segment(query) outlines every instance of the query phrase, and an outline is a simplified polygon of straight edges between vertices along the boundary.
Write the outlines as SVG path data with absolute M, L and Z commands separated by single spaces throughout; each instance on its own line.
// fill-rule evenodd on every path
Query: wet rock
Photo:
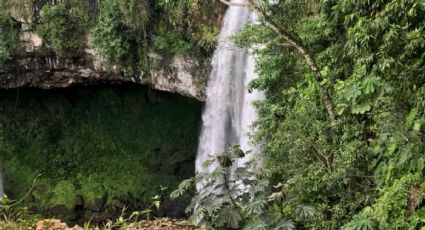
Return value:
M 0 73 L 0 89 L 10 89 L 26 87 L 32 87 L 45 89 L 64 88 L 76 85 L 117 84 L 132 82 L 150 86 L 155 89 L 179 94 L 185 96 L 195 98 L 201 101 L 205 101 L 205 86 L 208 73 L 193 71 L 193 69 L 197 70 L 198 61 L 188 57 L 178 56 L 172 58 L 171 63 L 154 67 L 148 72 L 132 76 L 125 76 L 122 72 L 108 70 L 101 66 L 97 66 L 96 62 L 90 54 L 79 60 L 72 60 L 59 57 L 54 53 L 27 52 L 18 55 L 6 65 L 14 67 L 5 73 Z

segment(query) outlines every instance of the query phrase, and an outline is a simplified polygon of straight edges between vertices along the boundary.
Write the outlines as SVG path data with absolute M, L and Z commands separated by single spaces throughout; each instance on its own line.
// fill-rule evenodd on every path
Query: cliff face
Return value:
M 22 52 L 14 56 L 14 58 L 7 63 L 12 68 L 6 73 L 1 73 L 0 82 L 0 88 L 6 89 L 10 89 L 22 87 L 31 87 L 47 89 L 68 87 L 74 85 L 89 85 L 106 83 L 115 84 L 130 82 L 138 83 L 149 86 L 152 88 L 164 91 L 171 92 L 190 97 L 203 101 L 205 97 L 205 87 L 210 68 L 208 58 L 196 58 L 189 56 L 179 55 L 164 57 L 156 53 L 152 52 L 148 54 L 149 68 L 148 72 L 141 72 L 136 76 L 128 77 L 113 68 L 107 69 L 91 47 L 90 38 L 86 44 L 83 57 L 77 60 L 73 60 L 59 57 L 54 51 L 47 52 L 43 48 L 43 42 L 41 38 L 32 32 L 23 32 L 20 37 Z

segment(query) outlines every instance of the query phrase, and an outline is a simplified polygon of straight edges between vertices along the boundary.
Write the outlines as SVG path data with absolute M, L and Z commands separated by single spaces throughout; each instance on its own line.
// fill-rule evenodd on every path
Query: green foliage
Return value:
M 126 1 L 116 1 L 120 10 L 123 14 L 124 15 L 123 20 L 124 24 L 129 27 L 134 29 L 143 28 L 147 27 L 148 23 L 149 23 L 151 11 L 149 1 L 147 0 L 130 0 Z
M 58 51 L 60 56 L 69 57 L 74 58 L 78 56 L 80 51 L 82 47 L 81 44 L 83 41 L 82 34 L 83 36 L 82 20 L 78 17 L 72 16 L 68 9 L 64 6 L 66 5 L 62 3 L 57 5 L 45 5 L 41 10 L 40 19 L 40 23 L 37 27 L 37 32 L 44 40 L 48 47 Z
M 15 18 L 17 19 L 21 19 L 25 21 L 29 21 L 32 19 L 33 15 L 33 1 L 31 0 L 3 0 L 0 4 L 0 8 L 3 8 L 10 16 Z
M 10 16 L 10 15 L 3 11 L 0 6 L 0 66 L 1 64 L 0 70 L 4 70 L 4 62 L 10 59 L 16 49 L 18 40 L 18 32 L 19 30 L 17 26 L 12 20 Z
M 424 226 L 415 217 L 415 212 L 423 207 L 421 189 L 414 187 L 424 182 L 424 99 L 425 5 L 421 0 L 379 1 L 322 0 L 318 1 L 280 1 L 271 5 L 264 2 L 257 4 L 274 23 L 293 34 L 313 56 L 318 65 L 323 79 L 314 79 L 304 59 L 289 44 L 263 24 L 250 26 L 235 38 L 242 45 L 263 44 L 257 52 L 257 71 L 260 76 L 249 85 L 265 91 L 267 100 L 257 103 L 259 114 L 257 141 L 264 144 L 266 156 L 266 168 L 272 172 L 271 183 L 283 182 L 287 196 L 297 196 L 301 201 L 312 204 L 317 210 L 314 220 L 304 224 L 299 228 L 316 229 L 384 229 L 417 229 Z M 328 120 L 318 87 L 327 88 L 337 114 L 337 121 L 334 125 Z M 285 207 L 275 207 L 271 212 L 278 213 Z
M 24 204 L 37 210 L 46 211 L 56 206 L 74 207 L 78 197 L 82 197 L 86 208 L 104 200 L 106 209 L 111 211 L 116 203 L 121 203 L 132 209 L 143 210 L 153 202 L 157 205 L 158 198 L 154 202 L 151 198 L 158 194 L 161 202 L 166 201 L 166 192 L 157 193 L 160 185 L 170 187 L 177 186 L 178 181 L 191 176 L 194 170 L 193 162 L 196 150 L 199 120 L 201 113 L 201 104 L 183 98 L 130 85 L 121 86 L 78 88 L 73 88 L 62 91 L 19 90 L 19 97 L 16 101 L 17 91 L 3 92 L 0 102 L 1 122 L 4 126 L 4 139 L 5 147 L 2 152 L 4 183 L 6 191 L 13 199 L 20 199 L 30 186 L 34 177 L 39 173 L 43 173 L 31 194 L 34 199 L 27 199 Z M 181 207 L 180 202 L 174 202 L 175 207 Z
M 153 41 L 155 48 L 163 52 L 168 52 L 172 54 L 183 54 L 188 52 L 192 49 L 192 45 L 189 43 L 183 40 L 179 34 L 173 32 L 169 32 L 162 35 L 155 37 Z
M 117 69 L 123 70 L 126 75 L 133 75 L 137 71 L 138 55 L 137 51 L 139 50 L 138 46 L 142 44 L 142 40 L 138 40 L 137 32 L 138 28 L 131 28 L 134 26 L 129 26 L 126 14 L 120 10 L 123 7 L 121 1 L 111 0 L 104 1 L 99 1 L 100 7 L 100 13 L 98 21 L 95 25 L 91 32 L 93 39 L 93 44 L 97 54 L 105 60 L 108 65 Z M 128 7 L 133 8 L 129 6 L 125 6 L 125 10 Z
M 366 207 L 361 213 L 355 215 L 352 220 L 342 227 L 343 230 L 372 230 L 376 229 L 376 221 L 373 220 L 371 216 L 371 209 L 370 207 Z
M 48 1 L 6 0 L 0 2 L 1 15 L 9 20 L 13 19 L 25 23 L 25 28 L 36 31 L 42 38 L 50 56 L 53 50 L 59 58 L 65 58 L 69 61 L 77 62 L 88 61 L 91 57 L 83 51 L 87 48 L 94 48 L 96 54 L 103 62 L 103 66 L 115 73 L 119 73 L 131 77 L 144 77 L 157 63 L 151 63 L 149 53 L 155 51 L 165 56 L 178 54 L 194 56 L 198 59 L 208 59 L 214 50 L 220 25 L 218 20 L 223 12 L 224 7 L 221 3 L 214 1 L 167 1 L 157 0 L 153 1 L 143 0 L 77 0 Z M 14 47 L 8 41 L 0 41 L 0 59 L 8 59 Z M 3 33 L 9 38 L 10 33 Z
M 138 74 L 145 71 L 148 67 L 149 61 L 147 57 L 151 47 L 165 55 L 174 54 L 178 54 L 193 55 L 199 53 L 207 55 L 212 53 L 215 46 L 216 36 L 218 33 L 218 27 L 215 23 L 216 17 L 222 8 L 215 9 L 211 12 L 211 6 L 215 6 L 218 4 L 205 1 L 155 1 L 151 3 L 145 0 L 129 0 L 125 1 L 111 0 L 98 1 L 99 11 L 99 17 L 91 32 L 96 53 L 105 60 L 106 64 L 116 70 L 121 71 L 130 76 Z
M 192 221 L 209 229 L 279 229 L 290 230 L 295 229 L 295 223 L 280 216 L 272 215 L 267 211 L 272 205 L 295 204 L 295 208 L 289 209 L 293 212 L 289 217 L 303 221 L 309 221 L 315 214 L 315 209 L 311 206 L 297 204 L 297 199 L 286 199 L 283 194 L 283 190 L 268 196 L 267 194 L 270 190 L 268 177 L 268 173 L 260 168 L 259 159 L 253 156 L 247 155 L 237 146 L 226 149 L 223 153 L 215 154 L 202 165 L 206 168 L 206 172 L 199 173 L 193 178 L 185 180 L 179 185 L 178 189 L 171 193 L 171 198 L 177 198 L 195 186 L 198 188 L 198 193 L 193 197 L 190 205 L 187 209 L 187 212 L 193 212 Z M 237 161 L 244 157 L 252 158 L 243 165 L 236 166 Z M 280 185 L 276 188 L 282 188 Z
M 75 207 L 75 203 L 76 197 L 75 198 L 76 190 L 77 190 L 73 183 L 69 181 L 65 180 L 58 182 L 52 190 L 52 197 L 50 198 L 50 202 L 51 202 L 50 206 L 61 205 L 63 205 L 71 209 Z
M 161 12 L 160 17 L 156 19 L 156 23 L 153 29 L 160 38 L 166 38 L 168 33 L 179 35 L 177 39 L 173 38 L 174 42 L 171 43 L 167 42 L 167 44 L 174 44 L 178 46 L 180 51 L 186 54 L 196 53 L 200 53 L 204 55 L 208 55 L 212 54 L 216 43 L 219 30 L 219 25 L 217 22 L 217 18 L 219 18 L 223 12 L 224 5 L 217 1 L 204 1 L 198 0 L 180 1 L 156 0 L 156 9 Z M 190 44 L 192 46 L 189 50 L 187 46 Z M 187 47 L 181 50 L 182 45 Z

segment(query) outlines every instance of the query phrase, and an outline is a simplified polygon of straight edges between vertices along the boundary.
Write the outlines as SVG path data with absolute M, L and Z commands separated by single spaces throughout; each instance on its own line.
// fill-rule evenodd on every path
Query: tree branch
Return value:
M 254 4 L 253 0 L 248 0 L 250 8 L 254 10 L 257 14 L 259 16 L 263 17 L 266 25 L 277 34 L 297 50 L 300 55 L 304 58 L 312 72 L 318 82 L 319 94 L 325 106 L 328 116 L 332 123 L 332 124 L 336 124 L 336 118 L 332 102 L 327 89 L 320 85 L 320 81 L 324 80 L 322 76 L 315 60 L 308 48 L 303 45 L 301 41 L 300 41 L 293 35 L 289 32 L 283 29 L 278 27 L 272 20 L 268 18 L 266 13 L 264 12 Z
M 336 117 L 332 101 L 328 91 L 325 87 L 321 86 L 320 83 L 323 79 L 323 77 L 311 52 L 302 43 L 297 37 L 284 29 L 281 28 L 269 18 L 268 18 L 267 14 L 258 7 L 255 4 L 253 0 L 246 0 L 246 3 L 232 3 L 227 0 L 218 0 L 221 2 L 229 6 L 249 7 L 251 9 L 259 16 L 263 18 L 265 25 L 286 41 L 287 43 L 296 49 L 306 62 L 313 74 L 317 81 L 319 90 L 319 95 L 324 104 L 326 110 L 328 115 L 329 120 L 331 121 L 332 125 L 336 124 Z

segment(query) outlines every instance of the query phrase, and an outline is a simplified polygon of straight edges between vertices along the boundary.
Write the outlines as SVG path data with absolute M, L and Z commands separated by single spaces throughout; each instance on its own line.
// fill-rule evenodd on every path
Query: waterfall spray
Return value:
M 235 7 L 231 6 L 227 11 L 224 20 L 222 29 L 219 38 L 218 46 L 214 54 L 212 64 L 213 68 L 208 82 L 206 106 L 203 115 L 203 124 L 196 161 L 196 172 L 207 172 L 212 169 L 205 169 L 202 165 L 211 155 L 222 152 L 226 148 L 235 145 L 239 145 L 243 151 L 251 150 L 256 148 L 250 143 L 249 132 L 252 124 L 257 117 L 253 102 L 262 99 L 262 94 L 256 91 L 249 93 L 247 89 L 247 84 L 255 78 L 255 62 L 251 53 L 246 49 L 239 48 L 232 42 L 231 38 L 249 23 L 256 21 L 256 16 L 251 10 L 245 7 Z M 242 159 L 236 164 L 241 165 L 248 159 Z M 232 3 L 243 3 L 243 0 L 233 0 Z M 198 190 L 203 188 L 198 184 Z

